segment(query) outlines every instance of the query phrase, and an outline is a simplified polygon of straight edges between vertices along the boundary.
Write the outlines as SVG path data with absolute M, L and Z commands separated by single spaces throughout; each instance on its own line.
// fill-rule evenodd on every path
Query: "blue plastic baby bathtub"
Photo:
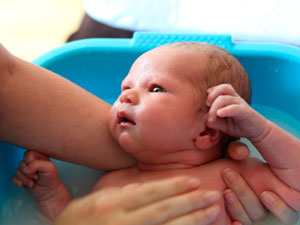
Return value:
M 259 110 L 269 118 L 290 131 L 299 137 L 300 131 L 300 106 L 299 102 L 300 94 L 300 48 L 285 45 L 266 43 L 231 43 L 231 36 L 176 34 L 144 33 L 135 33 L 133 39 L 93 39 L 77 41 L 66 44 L 43 55 L 34 61 L 34 63 L 53 71 L 63 76 L 108 102 L 112 103 L 120 93 L 120 85 L 122 80 L 126 75 L 131 65 L 137 57 L 146 51 L 165 43 L 184 41 L 203 41 L 218 45 L 224 48 L 237 57 L 244 66 L 248 72 L 252 83 L 253 91 L 253 95 L 252 102 L 254 107 Z M 1 207 L 0 224 L 4 224 L 5 218 L 10 215 L 16 216 L 14 209 L 10 210 L 10 207 L 21 208 L 25 200 L 15 198 L 21 191 L 11 185 L 11 177 L 15 170 L 22 155 L 22 151 L 15 147 L 0 142 L 0 183 L 1 187 L 0 202 Z M 85 168 L 81 168 L 78 170 L 85 170 Z M 86 173 L 91 173 L 87 169 Z M 96 179 L 94 174 L 92 179 Z

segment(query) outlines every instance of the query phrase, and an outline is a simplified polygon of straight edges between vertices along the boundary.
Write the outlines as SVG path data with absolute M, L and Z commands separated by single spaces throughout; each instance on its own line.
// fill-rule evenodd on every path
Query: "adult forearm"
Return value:
M 37 150 L 56 158 L 68 161 L 103 169 L 113 169 L 117 167 L 126 167 L 130 165 L 134 162 L 132 158 L 120 149 L 119 145 L 114 142 L 109 132 L 107 119 L 110 105 L 71 82 L 54 73 L 32 64 L 17 58 L 13 56 L 0 45 L 0 140 L 25 148 L 29 148 Z

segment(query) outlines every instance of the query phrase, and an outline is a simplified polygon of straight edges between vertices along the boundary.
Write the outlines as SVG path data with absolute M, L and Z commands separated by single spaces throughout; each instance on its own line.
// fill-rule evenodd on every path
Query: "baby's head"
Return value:
M 208 110 L 205 103 L 207 94 L 207 89 L 218 84 L 227 83 L 231 84 L 242 97 L 250 102 L 250 83 L 246 72 L 239 62 L 231 54 L 218 47 L 207 43 L 183 42 L 164 45 L 145 53 L 135 61 L 122 84 L 122 92 L 118 99 L 113 106 L 110 115 L 110 129 L 113 136 L 125 150 L 134 155 L 142 165 L 164 165 L 168 168 L 174 168 L 197 165 L 219 157 L 222 153 L 221 149 L 226 141 L 226 137 L 218 131 L 210 129 L 206 125 Z
M 251 98 L 251 84 L 247 72 L 237 59 L 224 49 L 212 44 L 201 42 L 179 42 L 163 46 L 161 47 L 177 48 L 178 51 L 187 51 L 196 58 L 194 62 L 198 68 L 195 68 L 192 73 L 179 74 L 183 80 L 188 81 L 194 89 L 195 97 L 196 97 L 195 102 L 201 108 L 205 110 L 206 105 L 205 102 L 207 95 L 207 89 L 220 84 L 231 84 L 239 95 L 243 98 L 250 104 Z M 189 67 L 192 66 L 188 63 L 181 67 Z

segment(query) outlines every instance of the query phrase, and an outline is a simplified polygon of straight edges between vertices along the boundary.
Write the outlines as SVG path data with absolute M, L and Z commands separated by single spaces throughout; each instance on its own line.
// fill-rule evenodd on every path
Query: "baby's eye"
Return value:
M 157 85 L 153 85 L 150 89 L 150 92 L 165 92 L 167 91 L 163 88 Z

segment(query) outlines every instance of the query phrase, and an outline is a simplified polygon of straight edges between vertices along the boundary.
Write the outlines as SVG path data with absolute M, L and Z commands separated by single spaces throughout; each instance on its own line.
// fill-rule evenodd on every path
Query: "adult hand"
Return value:
M 225 169 L 223 172 L 223 177 L 226 184 L 229 189 L 225 190 L 224 195 L 227 210 L 233 220 L 233 225 L 243 224 L 244 225 L 248 225 L 253 224 L 261 220 L 267 216 L 267 212 L 263 206 L 263 205 L 276 217 L 284 224 L 296 224 L 299 216 L 298 213 L 291 208 L 276 194 L 272 192 L 266 191 L 261 194 L 260 198 L 262 203 L 243 178 L 239 174 L 234 171 L 230 169 Z M 247 158 L 249 154 L 249 151 L 245 144 L 238 141 L 236 141 L 229 144 L 227 152 L 230 157 L 236 160 L 243 160 Z
M 196 189 L 200 186 L 200 181 L 195 179 L 179 178 L 173 179 L 129 185 L 122 188 L 114 188 L 105 190 L 101 190 L 91 194 L 86 197 L 71 202 L 63 212 L 58 217 L 54 224 L 59 225 L 71 224 L 76 225 L 86 224 L 101 225 L 121 224 L 126 225 L 156 225 L 160 224 L 169 225 L 185 224 L 194 225 L 203 225 L 210 224 L 216 219 L 219 214 L 220 210 L 219 206 L 212 204 L 220 199 L 220 193 L 213 191 L 203 191 Z

